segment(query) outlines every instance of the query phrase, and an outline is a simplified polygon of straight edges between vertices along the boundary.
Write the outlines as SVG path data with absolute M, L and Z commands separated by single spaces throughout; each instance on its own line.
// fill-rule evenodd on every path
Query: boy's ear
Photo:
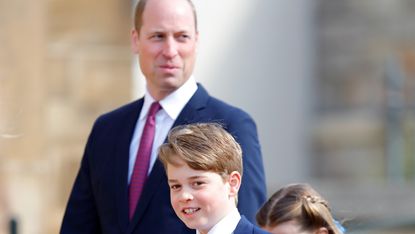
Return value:
M 230 193 L 230 194 L 228 195 L 237 197 L 238 192 L 241 184 L 241 174 L 239 172 L 235 171 L 234 171 L 230 173 L 229 177 Z

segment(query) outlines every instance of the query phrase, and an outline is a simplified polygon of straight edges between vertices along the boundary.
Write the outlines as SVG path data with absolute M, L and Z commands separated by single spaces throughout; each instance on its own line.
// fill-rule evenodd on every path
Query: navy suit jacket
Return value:
M 195 233 L 186 228 L 175 214 L 171 206 L 169 188 L 165 172 L 160 160 L 156 161 L 145 185 L 132 220 L 128 219 L 128 180 L 129 148 L 135 126 L 143 104 L 143 98 L 101 116 L 95 122 L 87 142 L 78 174 L 71 192 L 63 220 L 60 233 L 64 234 L 103 233 L 113 234 L 130 233 Z M 247 113 L 210 96 L 202 86 L 198 84 L 198 89 L 186 105 L 176 120 L 173 126 L 199 122 L 220 122 L 234 136 L 241 146 L 243 153 L 243 165 L 244 169 L 241 187 L 239 193 L 238 211 L 253 221 L 256 212 L 266 198 L 265 178 L 261 153 L 255 123 Z
M 243 216 L 241 216 L 241 218 L 238 224 L 233 233 L 234 234 L 269 234 L 269 232 L 265 231 L 254 225 L 250 222 Z

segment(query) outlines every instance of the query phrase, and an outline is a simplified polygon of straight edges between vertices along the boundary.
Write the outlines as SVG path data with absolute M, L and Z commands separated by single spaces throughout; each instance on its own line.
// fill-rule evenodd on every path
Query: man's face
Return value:
M 219 174 L 213 172 L 196 170 L 192 169 L 181 160 L 179 160 L 180 166 L 168 164 L 167 169 L 167 176 L 170 189 L 171 203 L 174 210 L 178 217 L 184 222 L 186 226 L 192 229 L 197 229 L 206 233 L 220 220 L 233 209 L 235 209 L 235 204 L 233 199 L 229 199 L 230 196 L 234 196 L 231 191 L 231 186 L 229 182 L 224 180 Z
M 134 29 L 132 35 L 134 50 L 139 56 L 141 70 L 146 78 L 148 88 L 152 96 L 156 99 L 161 99 L 173 92 L 186 82 L 192 74 L 195 62 L 198 37 L 195 26 L 195 21 L 192 9 L 188 2 L 184 0 L 149 0 L 146 5 L 142 16 L 142 25 L 139 32 Z

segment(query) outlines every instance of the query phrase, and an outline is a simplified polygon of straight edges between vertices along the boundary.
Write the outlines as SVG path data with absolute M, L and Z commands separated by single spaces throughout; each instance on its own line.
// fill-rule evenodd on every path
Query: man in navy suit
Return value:
M 256 211 L 266 199 L 265 179 L 259 142 L 255 123 L 247 113 L 210 96 L 204 88 L 196 82 L 192 75 L 195 61 L 198 39 L 197 20 L 194 6 L 190 0 L 140 0 L 137 5 L 135 15 L 135 27 L 132 31 L 132 43 L 133 51 L 138 54 L 141 70 L 146 80 L 146 92 L 143 98 L 101 116 L 95 122 L 87 142 L 79 171 L 68 201 L 61 228 L 61 233 L 108 233 L 112 234 L 123 233 L 193 233 L 178 219 L 170 205 L 169 190 L 165 172 L 157 157 L 157 149 L 165 140 L 168 132 L 173 126 L 199 122 L 219 122 L 232 134 L 241 146 L 243 153 L 244 176 L 240 190 L 238 208 L 241 214 L 253 222 Z M 142 134 L 150 108 L 155 101 L 162 107 L 155 115 L 155 130 L 150 159 L 148 165 L 148 175 L 137 204 L 130 218 L 129 211 L 129 189 Z

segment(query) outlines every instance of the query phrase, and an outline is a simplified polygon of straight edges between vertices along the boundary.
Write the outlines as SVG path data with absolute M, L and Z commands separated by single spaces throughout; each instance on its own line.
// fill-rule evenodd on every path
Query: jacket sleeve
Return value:
M 245 216 L 251 223 L 256 223 L 255 218 L 256 213 L 260 207 L 266 200 L 266 192 L 265 177 L 262 157 L 261 150 L 258 138 L 256 125 L 253 119 L 249 115 L 242 111 L 238 110 L 233 116 L 233 121 L 228 126 L 228 130 L 235 138 L 242 148 L 243 168 L 242 183 L 238 195 L 238 208 L 241 214 Z
M 67 205 L 63 219 L 60 232 L 61 234 L 72 233 L 82 234 L 85 233 L 101 233 L 98 216 L 97 208 L 95 204 L 90 172 L 91 170 L 89 161 L 91 154 L 93 142 L 93 130 L 89 137 L 81 163 L 80 168 L 74 183 Z

